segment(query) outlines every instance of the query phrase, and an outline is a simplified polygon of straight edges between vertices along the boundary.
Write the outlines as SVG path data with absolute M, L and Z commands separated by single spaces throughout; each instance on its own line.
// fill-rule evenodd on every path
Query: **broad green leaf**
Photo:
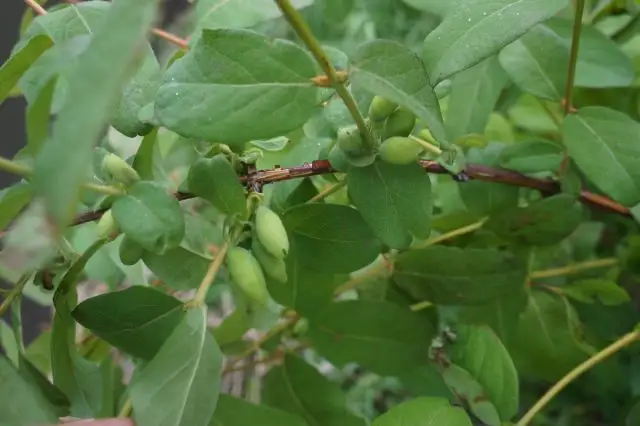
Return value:
M 396 283 L 417 300 L 446 305 L 475 305 L 485 303 L 516 292 L 524 287 L 527 272 L 524 260 L 512 253 L 490 249 L 462 249 L 457 247 L 434 246 L 424 249 L 408 251 L 398 256 L 395 265 L 393 277 Z
M 265 405 L 291 413 L 304 418 L 307 424 L 318 426 L 332 426 L 336 425 L 353 426 L 364 426 L 367 422 L 348 411 L 346 397 L 342 392 L 338 383 L 331 382 L 313 367 L 297 356 L 286 354 L 283 364 L 269 370 L 264 379 L 262 390 L 262 400 Z
M 554 171 L 558 170 L 561 164 L 563 157 L 563 152 L 562 148 L 559 144 L 543 140 L 527 140 L 508 145 L 500 152 L 499 159 L 499 163 L 502 167 L 522 173 L 536 173 Z
M 272 426 L 307 426 L 308 424 L 300 417 L 287 412 L 275 409 L 262 404 L 256 404 L 225 394 L 221 394 L 210 426 L 245 426 L 249 425 Z
M 585 303 L 593 303 L 597 301 L 608 306 L 613 306 L 625 303 L 630 301 L 630 297 L 626 289 L 620 286 L 613 281 L 605 279 L 586 279 L 573 282 L 560 288 L 561 292 L 565 295 L 575 300 Z
M 636 401 L 632 408 L 629 411 L 626 417 L 625 422 L 625 426 L 633 426 L 639 423 L 640 423 L 640 401 Z
M 592 354 L 592 350 L 582 340 L 582 327 L 576 312 L 566 299 L 555 295 L 540 291 L 532 291 L 525 312 L 521 315 L 517 330 L 509 346 L 509 351 L 521 376 L 531 377 L 537 380 L 555 381 L 561 377 Z
M 51 354 L 50 352 L 51 330 L 47 330 L 39 334 L 26 348 L 24 352 L 25 357 L 37 368 L 44 374 L 47 375 L 51 372 Z
M 638 168 L 636 159 L 640 156 L 640 146 L 628 142 L 635 140 L 640 131 L 640 124 L 623 114 L 604 107 L 587 107 L 574 114 L 569 115 L 564 121 L 561 129 L 564 143 L 570 156 L 575 163 L 594 185 L 610 197 L 624 205 L 631 206 L 640 202 L 640 168 Z
M 0 230 L 4 230 L 28 204 L 31 200 L 32 194 L 32 188 L 30 184 L 26 182 L 21 182 L 0 191 Z
M 41 394 L 55 411 L 58 416 L 61 417 L 68 415 L 70 411 L 70 402 L 64 393 L 49 381 L 49 379 L 39 370 L 20 352 L 18 370 L 25 380 L 26 380 L 39 389 Z
M 208 426 L 211 422 L 220 390 L 222 363 L 222 354 L 217 344 L 207 329 L 206 317 L 207 311 L 206 306 L 189 310 L 180 323 L 174 330 L 157 353 L 148 363 L 134 371 L 129 390 L 133 408 L 133 416 L 137 424 L 152 426 L 161 425 Z
M 138 173 L 142 180 L 154 180 L 154 158 L 156 150 L 158 132 L 158 128 L 155 128 L 143 138 L 134 159 L 132 166 Z
M 456 141 L 467 134 L 483 134 L 495 105 L 502 90 L 508 82 L 507 76 L 501 67 L 496 56 L 492 56 L 472 67 L 455 75 L 452 79 L 452 86 L 448 99 L 445 125 L 447 134 L 451 141 Z M 470 103 L 470 99 L 475 100 Z
M 77 306 L 72 312 L 74 319 L 80 324 L 112 345 L 136 357 L 144 359 L 151 359 L 158 351 L 164 342 L 184 316 L 183 306 L 180 301 L 153 288 L 138 286 L 134 286 L 127 289 L 99 295 L 86 300 Z
M 420 367 L 428 355 L 429 344 L 435 333 L 433 325 L 421 315 L 401 306 L 389 302 L 379 301 L 351 300 L 330 304 L 315 318 L 310 319 L 310 327 L 307 334 L 313 345 L 329 362 L 338 367 L 352 363 L 356 363 L 379 375 L 388 376 L 400 376 Z
M 496 334 L 488 326 L 466 326 L 456 329 L 456 342 L 451 345 L 448 354 L 452 362 L 467 370 L 485 390 L 490 401 L 496 408 L 503 422 L 509 420 L 517 413 L 519 406 L 519 385 L 517 372 L 509 353 Z
M 434 14 L 440 16 L 444 16 L 452 10 L 456 5 L 457 0 L 401 0 L 406 4 L 419 10 Z
M 348 194 L 354 205 L 379 239 L 389 247 L 397 249 L 407 248 L 412 241 L 412 235 L 423 240 L 430 235 L 431 229 L 430 219 L 432 212 L 432 205 L 431 182 L 429 176 L 418 163 L 402 166 L 389 164 L 379 160 L 369 166 L 350 168 L 348 175 Z
M 242 219 L 246 214 L 246 207 L 245 192 L 237 174 L 224 154 L 219 154 L 211 158 L 201 158 L 192 165 L 189 171 L 188 180 L 188 184 L 189 190 L 198 196 L 209 201 L 218 209 L 222 212 L 228 215 L 232 215 L 236 214 Z
M 337 285 L 333 275 L 322 271 L 317 268 L 313 269 L 306 267 L 300 260 L 300 253 L 296 251 L 291 251 L 286 258 L 286 266 L 288 281 L 284 283 L 278 281 L 270 278 L 267 279 L 268 289 L 271 296 L 275 301 L 284 306 L 294 309 L 304 317 L 310 317 L 315 315 L 327 305 L 332 302 L 334 295 L 334 291 Z
M 242 346 L 244 351 L 244 345 L 241 345 L 243 336 L 251 327 L 250 320 L 245 310 L 237 306 L 232 313 L 226 316 L 220 324 L 212 330 L 213 336 L 220 347 L 223 353 L 227 354 L 228 349 L 232 350 L 239 346 Z
M 0 104 L 4 101 L 17 83 L 23 74 L 43 52 L 50 48 L 53 44 L 52 39 L 45 35 L 39 35 L 29 40 L 27 44 L 23 46 L 20 50 L 14 53 L 9 59 L 4 62 L 0 68 Z
M 204 257 L 182 247 L 176 247 L 167 251 L 163 254 L 159 254 L 150 252 L 145 252 L 142 259 L 145 265 L 167 286 L 178 290 L 187 290 L 197 288 L 201 281 L 205 275 L 211 260 Z
M 173 63 L 167 72 L 165 81 L 158 91 L 155 105 L 157 118 L 164 126 L 184 136 L 209 140 L 239 146 L 253 139 L 267 139 L 283 135 L 302 126 L 319 108 L 316 97 L 317 89 L 310 80 L 315 74 L 315 66 L 309 54 L 293 43 L 282 39 L 271 40 L 257 33 L 246 30 L 221 29 L 205 30 L 200 39 L 186 55 Z
M 497 212 L 491 216 L 485 225 L 485 228 L 492 231 L 501 238 L 514 243 L 524 245 L 544 246 L 558 243 L 571 234 L 579 225 L 583 217 L 583 205 L 571 194 L 558 194 L 534 202 L 525 207 L 514 207 Z
M 293 207 L 286 211 L 283 217 L 283 221 L 288 232 L 292 247 L 291 251 L 299 260 L 301 266 L 328 273 L 348 273 L 361 268 L 372 262 L 380 254 L 381 246 L 360 214 L 356 209 L 344 205 L 312 203 Z
M 626 87 L 632 85 L 636 74 L 632 61 L 618 46 L 615 42 L 605 36 L 602 32 L 590 25 L 583 25 L 581 32 L 576 69 L 575 86 L 582 87 L 602 88 L 607 87 Z M 571 43 L 573 22 L 569 19 L 553 18 L 544 23 L 563 40 L 568 49 Z
M 422 48 L 422 57 L 427 66 L 431 80 L 434 85 L 496 53 L 503 47 L 517 39 L 535 25 L 549 18 L 566 6 L 566 0 L 470 0 L 458 5 L 446 14 L 441 24 L 427 36 Z
M 57 81 L 57 77 L 52 77 L 46 84 L 37 97 L 28 107 L 26 115 L 27 135 L 27 145 L 26 150 L 30 156 L 35 157 L 37 156 L 46 140 L 49 135 L 51 109 L 52 105 L 54 92 Z
M 35 424 L 54 424 L 58 422 L 58 417 L 53 407 L 40 395 L 38 390 L 35 386 L 24 379 L 14 367 L 10 364 L 6 358 L 0 356 L 0 424 L 16 426 L 31 426 Z
M 24 33 L 18 46 L 22 45 L 32 38 L 40 34 L 48 35 L 56 44 L 80 35 L 91 33 L 101 24 L 106 13 L 110 8 L 110 2 L 104 1 L 91 1 L 93 2 L 75 4 L 49 12 L 45 15 L 39 16 L 34 19 Z
M 127 194 L 116 199 L 112 206 L 113 216 L 121 231 L 131 238 L 147 250 L 159 254 L 164 254 L 168 250 L 179 245 L 185 235 L 185 223 L 183 213 L 177 200 L 164 188 L 155 182 L 141 181 L 129 188 Z
M 156 2 L 152 0 L 142 0 L 135 2 L 117 2 L 109 9 L 91 41 L 87 50 L 79 59 L 71 75 L 67 101 L 61 109 L 53 126 L 51 139 L 46 143 L 37 159 L 34 174 L 34 185 L 39 196 L 43 197 L 48 211 L 59 226 L 66 225 L 75 211 L 80 195 L 80 186 L 86 178 L 91 161 L 93 145 L 107 123 L 118 100 L 127 75 L 139 49 L 139 44 L 144 40 L 156 16 Z M 114 26 L 122 30 L 113 32 Z
M 5 355 L 16 367 L 18 364 L 19 348 L 14 335 L 10 326 L 4 321 L 0 320 L 0 346 L 2 349 L 4 357 Z
M 563 39 L 545 25 L 537 25 L 520 38 L 504 48 L 499 55 L 500 63 L 511 79 L 522 90 L 535 96 L 556 101 L 563 99 L 566 82 L 566 66 L 569 61 L 569 50 Z
M 449 401 L 443 398 L 427 397 L 419 397 L 401 403 L 395 406 L 385 413 L 378 417 L 373 421 L 372 426 L 429 425 L 464 426 L 471 426 L 472 422 L 462 408 L 452 406 Z
M 350 71 L 350 79 L 354 87 L 361 87 L 375 95 L 383 96 L 405 107 L 413 112 L 423 124 L 428 127 L 436 140 L 446 142 L 442 116 L 437 98 L 433 89 L 429 83 L 429 78 L 424 65 L 418 56 L 409 49 L 394 41 L 388 40 L 375 40 L 361 45 L 352 58 L 352 67 Z

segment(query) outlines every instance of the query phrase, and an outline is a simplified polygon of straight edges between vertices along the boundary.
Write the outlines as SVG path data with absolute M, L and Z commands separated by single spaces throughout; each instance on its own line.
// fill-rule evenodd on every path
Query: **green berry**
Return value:
M 407 137 L 395 136 L 387 139 L 380 145 L 378 153 L 382 160 L 388 163 L 398 165 L 404 165 L 412 163 L 416 161 L 422 150 L 422 147 L 415 141 Z
M 375 96 L 372 101 L 369 107 L 368 116 L 371 121 L 376 122 L 380 122 L 386 119 L 398 108 L 398 104 L 394 102 L 380 96 Z
M 416 116 L 409 110 L 403 107 L 400 107 L 390 115 L 385 122 L 383 130 L 383 140 L 394 136 L 408 136 L 414 128 L 416 121 Z

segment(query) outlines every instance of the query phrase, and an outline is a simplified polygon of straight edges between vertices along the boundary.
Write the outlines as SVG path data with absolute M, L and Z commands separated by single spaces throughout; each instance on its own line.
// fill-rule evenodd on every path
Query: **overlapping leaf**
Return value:
M 221 394 L 210 426 L 244 426 L 252 424 L 258 424 L 262 426 L 306 426 L 307 424 L 303 418 L 290 413 L 263 405 L 254 404 L 227 394 Z
M 462 408 L 452 406 L 445 398 L 423 397 L 419 397 L 402 403 L 394 407 L 386 413 L 375 419 L 371 426 L 386 426 L 409 425 L 428 424 L 454 426 L 471 426 L 472 424 L 470 419 Z

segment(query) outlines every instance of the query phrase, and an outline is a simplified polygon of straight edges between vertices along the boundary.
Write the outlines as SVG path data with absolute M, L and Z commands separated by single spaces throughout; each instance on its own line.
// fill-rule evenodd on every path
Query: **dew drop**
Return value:
M 470 22 L 471 22 L 471 18 L 468 18 L 467 21 Z

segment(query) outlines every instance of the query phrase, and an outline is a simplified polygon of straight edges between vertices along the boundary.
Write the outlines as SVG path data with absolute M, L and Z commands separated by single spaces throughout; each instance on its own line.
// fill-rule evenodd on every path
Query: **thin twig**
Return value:
M 33 10 L 36 14 L 40 15 L 44 15 L 47 13 L 45 9 L 39 4 L 34 0 L 24 0 L 27 6 Z
M 598 259 L 567 265 L 563 267 L 556 268 L 532 272 L 529 279 L 540 279 L 576 274 L 587 270 L 608 267 L 617 265 L 619 261 L 617 258 L 604 258 L 602 259 Z
M 571 45 L 569 63 L 568 65 L 564 104 L 564 112 L 567 116 L 572 110 L 572 100 L 578 52 L 579 48 L 583 14 L 585 5 L 585 0 L 577 0 L 576 2 Z
M 338 191 L 346 185 L 346 177 L 345 179 L 335 184 L 330 186 L 324 190 L 320 192 L 307 201 L 310 203 L 317 202 L 322 200 Z
M 159 28 L 153 28 L 151 32 L 155 35 L 179 47 L 184 50 L 188 50 L 188 41 L 178 36 Z
M 225 242 L 220 248 L 210 265 L 198 288 L 196 295 L 190 303 L 190 306 L 200 306 L 205 303 L 206 296 L 210 288 L 213 283 L 218 272 L 224 260 L 230 243 Z
M 585 372 L 600 362 L 632 343 L 640 339 L 640 331 L 633 331 L 624 336 L 606 348 L 597 353 L 582 363 L 572 370 L 559 381 L 552 386 L 521 419 L 516 426 L 527 426 L 535 416 L 539 412 L 558 394 L 569 384 Z
M 24 288 L 27 283 L 28 283 L 30 276 L 29 274 L 24 274 L 18 281 L 15 285 L 10 291 L 5 298 L 0 306 L 0 317 L 2 317 L 11 305 L 14 300 L 20 295 L 21 295 Z

